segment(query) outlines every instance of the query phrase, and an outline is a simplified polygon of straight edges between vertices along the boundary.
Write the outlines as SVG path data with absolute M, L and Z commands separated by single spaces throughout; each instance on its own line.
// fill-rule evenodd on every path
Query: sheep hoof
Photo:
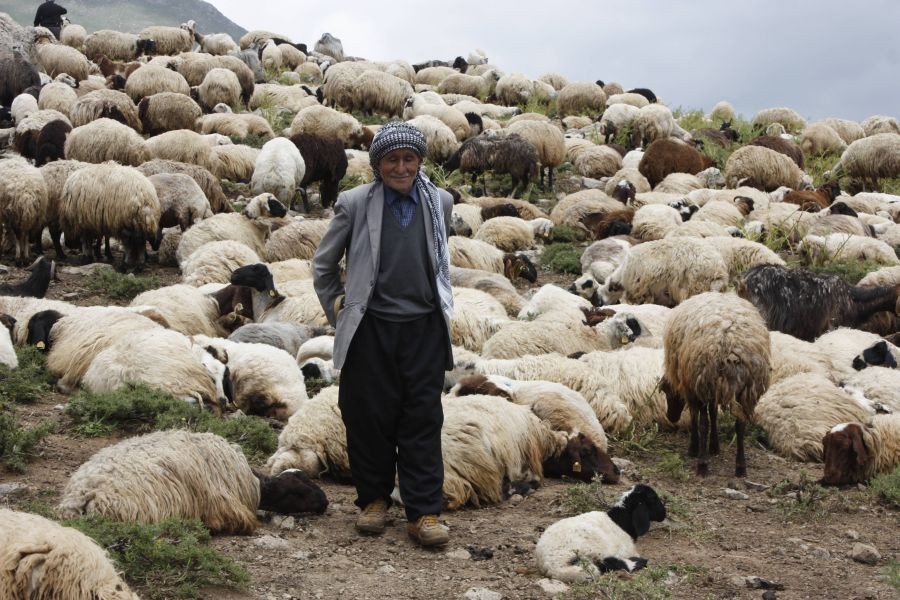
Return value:
M 736 466 L 735 471 L 735 476 L 740 477 L 746 477 L 747 473 L 747 471 L 746 466 Z
M 707 463 L 698 463 L 696 469 L 696 473 L 698 476 L 705 477 L 709 474 L 709 468 Z

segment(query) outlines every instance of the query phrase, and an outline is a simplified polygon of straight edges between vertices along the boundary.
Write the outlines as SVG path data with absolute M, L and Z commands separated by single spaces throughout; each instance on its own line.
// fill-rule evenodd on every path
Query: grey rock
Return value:
M 63 294 L 62 297 L 65 300 L 70 300 L 76 298 L 80 295 L 79 292 L 70 292 Z
M 745 479 L 744 484 L 745 488 L 752 491 L 764 491 L 769 490 L 771 486 L 765 484 L 754 482 Z
M 296 524 L 295 517 L 289 516 L 282 519 L 279 525 L 282 529 L 290 530 L 294 528 Z
M 739 575 L 731 577 L 731 583 L 736 586 L 751 589 L 784 590 L 784 585 L 781 583 L 765 579 L 754 575 L 748 576 L 740 576 Z
M 314 556 L 314 555 L 309 552 L 303 551 L 298 551 L 291 555 L 291 559 L 304 561 L 308 560 Z
M 581 184 L 585 187 L 591 189 L 601 189 L 601 190 L 605 188 L 605 183 L 597 179 L 586 177 L 582 177 Z
M 469 588 L 464 595 L 465 600 L 502 600 L 503 596 L 500 593 L 492 591 L 486 588 Z
M 812 555 L 818 558 L 822 558 L 826 559 L 831 557 L 830 551 L 825 548 L 817 547 L 813 549 Z
M 376 573 L 381 574 L 391 574 L 397 571 L 396 570 L 396 569 L 390 565 L 384 565 L 376 569 Z
M 859 540 L 860 536 L 860 535 L 856 530 L 850 529 L 845 532 L 846 537 L 849 539 L 854 541 Z
M 877 548 L 871 545 L 857 542 L 853 546 L 849 554 L 850 558 L 857 562 L 872 565 L 876 564 L 881 558 L 881 556 Z
M 26 492 L 28 488 L 27 485 L 13 481 L 12 483 L 0 484 L 0 498 L 14 498 L 20 496 Z
M 776 592 L 773 590 L 766 590 L 762 595 L 762 600 L 777 600 Z
M 736 500 L 748 500 L 750 497 L 746 494 L 737 490 L 730 488 L 723 488 L 722 492 L 725 497 Z
M 255 545 L 261 548 L 269 550 L 285 550 L 290 548 L 290 543 L 286 540 L 269 535 L 265 535 L 253 541 Z
M 633 472 L 635 469 L 635 464 L 631 461 L 627 459 L 617 457 L 613 457 L 612 462 L 623 472 Z
M 445 553 L 446 557 L 451 559 L 458 560 L 469 560 L 471 557 L 470 553 L 464 549 L 459 549 Z
M 555 597 L 560 594 L 563 594 L 569 590 L 569 585 L 557 580 L 544 578 L 537 581 L 537 585 L 547 596 Z

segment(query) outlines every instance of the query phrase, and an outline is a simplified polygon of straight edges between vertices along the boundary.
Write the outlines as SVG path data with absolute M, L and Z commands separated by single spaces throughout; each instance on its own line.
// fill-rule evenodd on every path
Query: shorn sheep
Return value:
M 104 550 L 91 538 L 74 528 L 66 527 L 38 515 L 0 508 L 0 543 L 3 549 L 0 553 L 0 596 L 12 600 L 63 598 L 70 600 L 139 600 L 122 579 Z
M 838 485 L 858 483 L 864 483 L 877 474 L 891 472 L 900 462 L 900 414 L 876 414 L 869 423 L 843 423 L 836 426 L 823 438 L 825 468 L 822 483 L 828 485 Z
M 592 579 L 601 573 L 617 570 L 634 571 L 647 566 L 647 560 L 640 557 L 634 545 L 636 539 L 649 531 L 651 521 L 663 521 L 666 517 L 665 506 L 652 488 L 644 484 L 637 484 L 623 493 L 612 508 L 606 512 L 592 511 L 552 523 L 541 535 L 535 549 L 538 568 L 545 576 L 568 583 L 575 583 Z
M 738 294 L 752 302 L 762 314 L 769 328 L 786 333 L 810 342 L 826 331 L 840 326 L 857 327 L 872 315 L 881 311 L 896 311 L 900 286 L 894 285 L 865 287 L 851 286 L 838 276 L 821 274 L 803 269 L 794 269 L 775 264 L 756 266 L 747 271 L 737 288 Z
M 256 530 L 256 509 L 271 510 L 272 498 L 283 502 L 291 491 L 296 493 L 285 512 L 323 512 L 327 506 L 325 495 L 320 488 L 296 471 L 287 471 L 275 479 L 255 474 L 238 446 L 214 434 L 172 430 L 130 438 L 101 450 L 75 471 L 67 484 L 59 505 L 62 516 L 101 515 L 112 520 L 154 523 L 173 517 L 200 519 L 213 532 L 248 534 Z
M 717 454 L 719 450 L 717 415 L 720 405 L 729 407 L 736 420 L 737 447 L 735 475 L 745 476 L 744 436 L 746 423 L 753 421 L 753 412 L 759 398 L 768 387 L 770 370 L 770 342 L 765 323 L 753 305 L 737 296 L 711 292 L 698 295 L 682 303 L 672 313 L 664 335 L 665 376 L 660 385 L 668 399 L 667 416 L 672 423 L 677 423 L 686 403 L 691 413 L 691 437 L 688 454 L 697 457 L 697 474 L 704 476 L 708 473 L 708 453 Z

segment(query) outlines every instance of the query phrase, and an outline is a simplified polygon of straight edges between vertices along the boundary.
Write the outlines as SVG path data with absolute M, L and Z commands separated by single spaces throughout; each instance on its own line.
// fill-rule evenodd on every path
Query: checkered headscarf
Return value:
M 428 178 L 420 168 L 414 181 L 421 198 L 426 199 L 431 217 L 434 242 L 434 252 L 438 269 L 436 274 L 437 286 L 442 311 L 450 318 L 453 313 L 453 298 L 449 275 L 449 255 L 447 250 L 446 229 L 438 189 Z M 370 162 L 377 182 L 382 179 L 377 167 L 379 161 L 392 151 L 403 148 L 411 149 L 424 159 L 427 151 L 427 142 L 423 133 L 416 127 L 404 122 L 392 122 L 382 127 L 375 136 L 369 150 Z

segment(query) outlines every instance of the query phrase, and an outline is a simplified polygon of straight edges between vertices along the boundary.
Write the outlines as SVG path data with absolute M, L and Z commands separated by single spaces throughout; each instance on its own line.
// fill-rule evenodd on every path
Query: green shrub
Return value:
M 560 598 L 567 600 L 667 600 L 672 597 L 672 584 L 670 580 L 673 574 L 678 580 L 674 585 L 684 581 L 688 581 L 696 574 L 701 572 L 701 568 L 685 565 L 653 565 L 629 575 L 615 572 L 600 575 L 595 579 L 572 585 Z
M 600 477 L 595 476 L 592 481 L 588 483 L 580 482 L 569 486 L 564 492 L 561 501 L 564 508 L 569 512 L 573 514 L 580 514 L 586 512 L 609 509 L 610 503 L 604 498 L 603 488 Z
M 551 234 L 553 242 L 566 243 L 571 243 L 581 241 L 585 239 L 586 235 L 584 231 L 568 225 L 558 225 L 553 228 Z
M 88 436 L 107 435 L 116 428 L 131 433 L 144 433 L 156 430 L 182 428 L 198 432 L 212 432 L 240 445 L 248 459 L 257 461 L 265 459 L 277 449 L 277 436 L 265 420 L 254 416 L 240 416 L 232 418 L 221 418 L 199 407 L 188 404 L 164 392 L 137 385 L 130 385 L 114 392 L 97 394 L 82 390 L 73 396 L 66 407 L 66 412 L 73 420 L 77 434 Z
M 882 578 L 897 591 L 900 592 L 900 561 L 893 560 L 889 563 L 882 573 Z
M 566 243 L 553 243 L 546 246 L 540 256 L 540 263 L 542 268 L 551 270 L 557 273 L 579 275 L 581 274 L 581 265 L 580 261 L 581 253 L 577 248 L 570 244 Z
M 183 598 L 199 598 L 201 588 L 215 586 L 244 589 L 249 580 L 249 575 L 241 566 L 209 546 L 210 534 L 199 520 L 170 519 L 151 525 L 110 521 L 99 517 L 86 517 L 64 521 L 64 525 L 76 528 L 95 540 L 99 545 L 107 550 L 127 581 L 138 589 L 142 597 L 154 599 Z
M 53 377 L 44 369 L 45 360 L 44 355 L 37 349 L 31 346 L 16 349 L 19 364 L 17 369 L 10 369 L 0 364 L 0 405 L 7 403 L 30 403 L 34 402 L 44 395 L 52 391 L 51 383 Z
M 872 479 L 870 486 L 870 490 L 884 503 L 894 508 L 900 508 L 900 465 L 891 472 L 879 475 Z
M 56 424 L 48 422 L 43 422 L 33 427 L 26 428 L 22 426 L 17 415 L 11 407 L 0 405 L 0 460 L 9 471 L 21 472 L 25 471 L 26 462 L 35 455 L 35 448 L 42 439 L 56 430 Z
M 811 264 L 807 267 L 813 271 L 825 274 L 836 275 L 840 277 L 850 284 L 855 285 L 864 277 L 869 273 L 884 266 L 880 264 L 872 261 L 829 261 Z
M 101 293 L 117 300 L 130 300 L 141 293 L 153 289 L 160 287 L 160 280 L 156 275 L 142 276 L 128 275 L 116 272 L 112 269 L 97 270 L 87 281 L 88 288 L 95 293 Z

